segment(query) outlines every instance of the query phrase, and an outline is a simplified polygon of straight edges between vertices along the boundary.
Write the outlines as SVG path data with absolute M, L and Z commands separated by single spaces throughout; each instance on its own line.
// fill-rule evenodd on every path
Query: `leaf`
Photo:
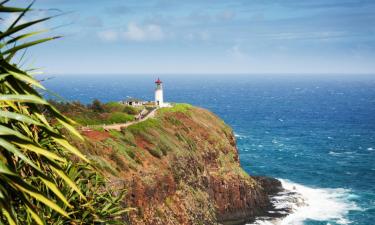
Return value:
M 83 141 L 84 140 L 80 133 L 72 126 L 69 124 L 58 118 L 57 119 L 61 125 L 62 125 L 69 131 L 81 140 Z
M 28 7 L 24 9 L 24 10 L 11 25 L 9 28 L 10 29 L 12 29 L 20 20 L 25 14 L 26 12 L 30 10 L 31 6 L 34 4 L 35 0 L 33 0 L 29 5 Z
M 38 225 L 44 225 L 45 223 L 42 218 L 38 215 L 36 211 L 35 211 L 33 206 L 26 197 L 27 196 L 22 195 L 18 196 L 22 199 L 26 206 L 27 211 Z
M 61 170 L 52 166 L 51 169 L 63 179 L 72 189 L 76 192 L 85 200 L 86 200 L 86 198 L 82 193 L 80 189 L 78 187 L 74 181 L 73 181 Z
M 11 44 L 11 43 L 16 42 L 23 39 L 34 36 L 35 35 L 43 33 L 49 31 L 47 30 L 41 30 L 39 31 L 31 32 L 17 36 L 18 37 L 13 38 L 5 43 L 1 45 L 3 45 L 3 46 Z
M 0 138 L 0 146 L 4 147 L 5 149 L 21 159 L 38 171 L 42 173 L 41 169 L 37 166 L 26 156 L 14 146 L 14 145 L 2 138 Z
M 9 49 L 3 52 L 2 54 L 5 55 L 16 52 L 22 49 L 30 47 L 34 45 L 35 45 L 52 40 L 59 38 L 60 38 L 60 36 L 56 36 L 56 37 L 40 39 L 40 40 L 33 41 L 22 44 Z
M 69 216 L 67 212 L 66 212 L 60 207 L 55 203 L 47 198 L 43 195 L 37 192 L 35 192 L 29 189 L 28 188 L 17 183 L 16 182 L 15 186 L 22 191 L 25 192 L 38 201 L 44 204 L 52 209 L 65 217 L 69 218 Z M 28 186 L 30 186 L 29 184 Z
M 30 141 L 31 143 L 31 139 L 21 133 L 15 129 L 11 129 L 2 125 L 0 125 L 0 136 L 9 135 L 15 136 L 21 139 L 26 141 Z
M 28 144 L 23 144 L 14 142 L 14 144 L 22 148 L 24 148 L 31 151 L 36 153 L 40 155 L 42 155 L 52 160 L 56 160 L 62 162 L 66 162 L 66 159 L 63 158 L 52 152 L 39 147 L 35 145 L 30 143 Z
M 0 101 L 7 101 L 24 102 L 38 104 L 48 104 L 48 102 L 41 98 L 37 96 L 33 95 L 0 95 Z
M 1 6 L 6 3 L 10 1 L 11 0 L 4 0 L 1 2 L 0 3 Z
M 52 131 L 53 129 L 53 127 L 51 127 L 44 115 L 41 114 L 37 112 L 34 113 L 34 114 L 47 128 L 47 129 Z
M 51 19 L 51 17 L 47 17 L 45 18 L 32 21 L 16 26 L 11 29 L 9 29 L 2 33 L 0 33 L 0 40 L 6 37 L 8 37 L 13 34 L 21 30 L 23 30 L 26 28 L 41 22 Z M 12 12 L 20 12 L 24 11 L 24 9 L 8 7 L 0 7 L 0 12 L 7 12 L 1 10 L 21 10 L 19 11 L 9 11 Z
M 0 12 L 12 13 L 15 12 L 23 12 L 24 10 L 24 8 L 8 7 L 0 6 Z
M 44 225 L 45 224 L 39 216 L 31 207 L 27 206 L 27 210 L 30 214 L 32 218 L 33 218 L 36 223 L 36 224 L 40 225 Z
M 8 210 L 4 207 L 2 207 L 2 211 L 6 218 L 9 224 L 10 225 L 17 225 L 15 219 L 10 211 Z
M 78 124 L 75 121 L 67 117 L 66 117 L 59 112 L 54 106 L 50 105 L 48 105 L 49 108 L 51 113 L 56 117 L 66 122 L 66 123 L 73 124 Z
M 9 169 L 0 159 L 0 173 L 9 175 L 14 176 L 18 176 L 18 175 L 9 170 Z
M 45 87 L 42 85 L 37 81 L 31 77 L 27 74 L 24 74 L 12 71 L 13 70 L 5 70 L 10 74 L 17 79 L 21 80 L 32 85 L 34 85 L 34 86 L 39 88 L 45 90 Z
M 73 207 L 67 200 L 56 185 L 56 184 L 46 179 L 42 178 L 41 177 L 42 182 L 57 196 L 60 200 L 64 202 L 64 204 L 68 206 L 69 208 L 73 208 Z
M 73 154 L 77 156 L 86 162 L 90 163 L 89 162 L 89 160 L 76 148 L 68 143 L 68 141 L 62 138 L 56 137 L 52 137 L 53 140 L 60 145 Z
M 6 74 L 2 73 L 4 74 L 0 74 L 0 82 L 6 79 L 9 75 L 10 74 Z
M 16 120 L 22 122 L 29 124 L 35 124 L 33 125 L 44 126 L 41 123 L 29 117 L 22 114 L 12 112 L 4 111 L 0 110 L 0 118 L 2 117 L 4 118 Z

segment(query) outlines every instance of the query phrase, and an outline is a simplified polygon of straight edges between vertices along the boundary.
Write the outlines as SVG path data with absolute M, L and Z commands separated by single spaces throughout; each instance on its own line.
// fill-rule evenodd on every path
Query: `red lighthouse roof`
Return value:
M 161 84 L 162 82 L 159 78 L 154 82 L 157 84 Z

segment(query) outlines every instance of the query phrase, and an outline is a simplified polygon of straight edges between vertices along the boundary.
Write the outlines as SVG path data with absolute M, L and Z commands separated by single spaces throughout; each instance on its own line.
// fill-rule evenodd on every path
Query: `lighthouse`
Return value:
M 155 91 L 155 105 L 161 107 L 165 106 L 164 105 L 163 96 L 163 92 L 162 81 L 158 78 L 155 82 L 156 86 Z

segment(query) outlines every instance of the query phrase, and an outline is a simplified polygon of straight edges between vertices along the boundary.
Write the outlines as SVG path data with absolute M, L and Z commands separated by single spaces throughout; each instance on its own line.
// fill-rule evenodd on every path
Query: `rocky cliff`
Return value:
M 278 181 L 267 178 L 253 178 L 243 171 L 240 166 L 235 138 L 230 127 L 212 113 L 206 110 L 182 104 L 178 104 L 172 108 L 159 109 L 155 117 L 126 128 L 121 131 L 88 130 L 82 131 L 88 141 L 84 143 L 77 143 L 78 147 L 89 155 L 94 162 L 105 172 L 114 188 L 124 188 L 128 190 L 124 202 L 124 206 L 136 208 L 124 219 L 124 223 L 133 224 L 167 225 L 178 224 L 242 224 L 247 221 L 251 221 L 256 216 L 265 215 L 270 206 L 268 194 L 272 194 L 280 190 L 281 186 Z

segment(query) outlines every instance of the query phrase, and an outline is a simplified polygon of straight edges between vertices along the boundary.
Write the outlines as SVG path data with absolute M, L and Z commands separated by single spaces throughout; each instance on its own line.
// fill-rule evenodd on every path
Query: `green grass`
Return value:
M 131 121 L 133 121 L 135 116 L 124 113 L 120 112 L 115 112 L 111 114 L 106 122 L 111 123 L 125 123 Z
M 141 106 L 139 107 L 123 106 L 125 107 L 122 110 L 122 112 L 124 112 L 131 115 L 135 115 L 139 113 L 143 110 L 144 107 Z
M 101 113 L 93 112 L 88 112 L 84 113 L 80 113 L 76 115 L 71 116 L 71 118 L 77 122 L 82 125 L 98 125 L 107 124 L 120 123 L 124 123 L 135 120 L 134 119 L 134 115 L 131 115 L 121 112 Z
M 104 109 L 105 107 L 106 111 L 112 112 L 116 112 L 123 111 L 125 107 L 126 106 L 118 102 L 109 102 L 105 104 L 104 105 Z
M 95 166 L 104 170 L 112 174 L 118 174 L 118 172 L 109 162 L 105 161 L 102 157 L 96 156 L 91 155 L 90 157 L 91 161 Z
M 122 129 L 121 134 L 122 134 L 120 138 L 122 140 L 128 144 L 135 147 L 136 145 L 135 137 L 134 136 L 131 132 L 127 130 L 127 127 L 126 129 Z
M 152 148 L 147 150 L 151 153 L 150 154 L 157 158 L 161 158 L 163 155 L 163 153 L 160 149 L 156 148 Z
M 172 112 L 178 112 L 187 113 L 191 108 L 192 110 L 192 105 L 184 103 L 176 103 L 178 104 L 174 104 L 173 107 L 166 108 L 162 108 L 158 110 L 159 114 L 162 115 L 163 113 Z
M 146 120 L 130 126 L 127 129 L 134 134 L 139 134 L 149 129 L 158 128 L 162 127 L 161 126 L 160 121 L 157 119 L 151 118 Z

